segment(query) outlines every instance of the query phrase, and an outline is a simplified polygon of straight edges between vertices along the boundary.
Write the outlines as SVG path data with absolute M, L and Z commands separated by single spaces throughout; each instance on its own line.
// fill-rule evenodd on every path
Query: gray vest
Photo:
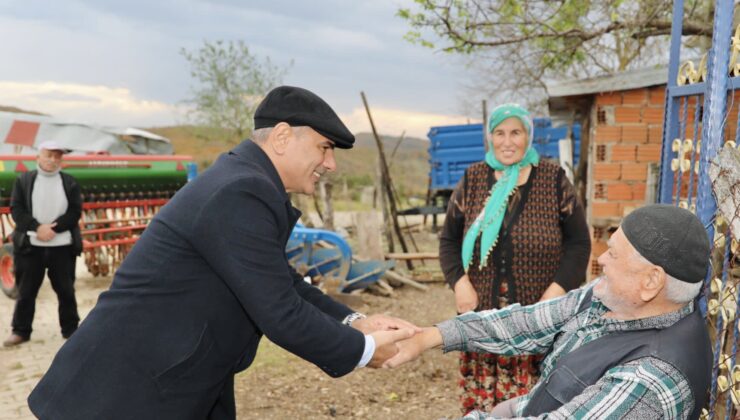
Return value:
M 587 387 L 594 384 L 611 368 L 645 357 L 654 357 L 671 365 L 681 372 L 688 380 L 694 399 L 694 408 L 689 418 L 698 420 L 701 410 L 707 402 L 707 395 L 711 379 L 711 371 L 713 359 L 709 337 L 705 322 L 699 311 L 696 310 L 667 328 L 619 332 L 610 334 L 590 342 L 560 357 L 557 361 L 553 370 L 533 394 L 524 411 L 523 416 L 534 416 L 553 411 L 557 409 L 581 393 Z M 579 309 L 579 313 L 588 309 L 591 303 L 592 291 L 588 291 Z

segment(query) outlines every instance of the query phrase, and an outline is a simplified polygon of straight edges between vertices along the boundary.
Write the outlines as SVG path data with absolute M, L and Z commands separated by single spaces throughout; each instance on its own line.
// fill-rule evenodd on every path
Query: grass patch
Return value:
M 295 373 L 299 365 L 295 363 L 299 358 L 293 355 L 264 337 L 260 342 L 255 359 L 250 367 L 246 371 L 242 373 L 247 375 L 258 370 L 274 370 L 276 374 L 281 374 L 289 375 Z

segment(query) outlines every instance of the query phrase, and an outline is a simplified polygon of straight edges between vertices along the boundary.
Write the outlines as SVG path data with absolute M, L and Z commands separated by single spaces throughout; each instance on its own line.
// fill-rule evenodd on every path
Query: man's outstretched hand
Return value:
M 394 368 L 416 359 L 425 351 L 434 347 L 440 346 L 443 342 L 442 336 L 438 328 L 434 327 L 423 328 L 423 332 L 415 335 L 406 340 L 397 343 L 398 351 L 395 355 L 387 360 L 382 366 L 384 368 Z
M 393 329 L 376 331 L 370 334 L 373 338 L 376 346 L 375 351 L 367 367 L 378 368 L 384 367 L 384 363 L 397 354 L 399 350 L 397 344 L 397 342 L 411 338 L 417 332 L 411 328 L 405 328 L 403 329 Z
M 416 332 L 421 332 L 422 329 L 405 320 L 380 314 L 376 314 L 362 319 L 358 319 L 352 322 L 351 326 L 359 330 L 364 334 L 368 335 L 377 331 L 397 330 L 404 329 L 410 329 Z

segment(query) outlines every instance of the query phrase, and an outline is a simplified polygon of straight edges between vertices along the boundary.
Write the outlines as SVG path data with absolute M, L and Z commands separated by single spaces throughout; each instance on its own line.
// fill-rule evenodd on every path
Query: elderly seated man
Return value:
M 442 345 L 445 352 L 456 350 L 505 354 L 548 354 L 541 365 L 542 377 L 529 394 L 501 403 L 489 413 L 471 412 L 466 418 L 477 419 L 521 417 L 571 419 L 697 419 L 707 399 L 712 361 L 712 354 L 706 325 L 694 302 L 708 269 L 710 245 L 701 221 L 689 211 L 666 205 L 651 205 L 636 210 L 627 216 L 608 242 L 609 249 L 598 258 L 604 273 L 600 279 L 558 298 L 523 307 L 516 304 L 497 310 L 467 313 L 429 328 L 402 343 L 400 352 L 384 365 L 394 367 L 414 359 L 427 349 Z

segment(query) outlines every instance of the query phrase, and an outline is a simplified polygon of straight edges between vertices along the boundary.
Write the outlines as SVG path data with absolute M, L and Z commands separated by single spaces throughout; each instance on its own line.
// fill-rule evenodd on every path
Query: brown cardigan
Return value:
M 575 195 L 575 190 L 560 167 L 547 161 L 542 161 L 537 167 L 533 167 L 527 182 L 516 189 L 509 201 L 497 244 L 489 256 L 487 265 L 479 270 L 480 255 L 478 238 L 468 275 L 479 296 L 479 310 L 498 307 L 498 292 L 502 281 L 508 283 L 508 295 L 505 300 L 509 303 L 519 302 L 526 305 L 537 302 L 552 282 L 556 282 L 567 291 L 576 288 L 584 281 L 590 253 L 590 237 L 583 210 Z M 479 162 L 467 168 L 464 176 L 454 191 L 449 204 L 445 222 L 440 239 L 440 265 L 451 288 L 464 273 L 461 258 L 461 250 L 464 234 L 483 208 L 495 181 L 494 172 L 485 162 Z

